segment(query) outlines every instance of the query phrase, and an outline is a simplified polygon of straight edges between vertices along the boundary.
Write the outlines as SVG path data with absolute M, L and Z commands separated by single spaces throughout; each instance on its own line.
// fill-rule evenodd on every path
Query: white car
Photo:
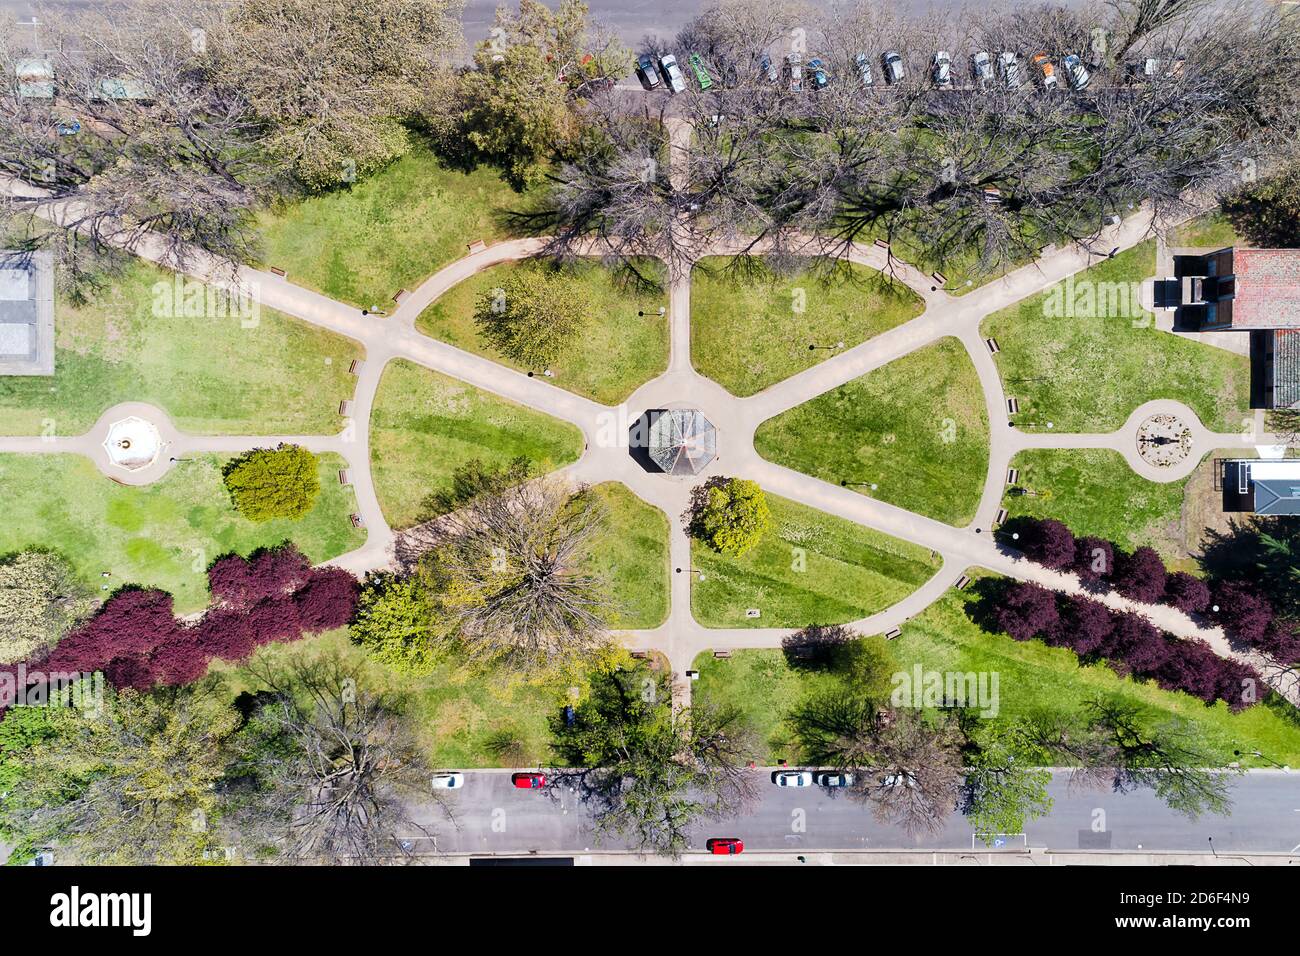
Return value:
M 816 776 L 816 783 L 820 786 L 828 788 L 835 788 L 848 787 L 853 785 L 855 779 L 853 774 L 835 771 L 821 771 Z
M 1062 65 L 1067 76 L 1071 87 L 1076 90 L 1083 90 L 1088 86 L 1091 76 L 1078 55 L 1070 54 L 1063 59 Z
M 873 80 L 869 60 L 865 53 L 860 52 L 855 55 L 855 64 L 858 71 L 863 88 L 871 88 L 873 85 Z
M 432 780 L 432 789 L 437 790 L 450 790 L 463 788 L 465 783 L 465 774 L 458 772 L 446 772 L 433 775 Z
M 932 74 L 935 85 L 941 88 L 951 88 L 953 84 L 951 73 L 951 57 L 947 51 L 939 51 L 934 55 L 932 65 Z
M 989 54 L 985 51 L 979 51 L 971 55 L 971 61 L 973 78 L 979 86 L 986 87 L 994 78 L 994 71 L 992 61 Z
M 807 771 L 778 771 L 773 773 L 772 780 L 779 787 L 807 787 L 812 785 L 813 781 L 812 774 Z
M 901 55 L 896 51 L 886 51 L 882 57 L 882 63 L 887 84 L 894 85 L 903 81 L 905 77 L 905 69 Z
M 893 788 L 898 787 L 905 787 L 910 789 L 914 789 L 918 786 L 914 775 L 908 772 L 904 772 L 899 774 L 894 774 L 888 775 L 882 778 L 882 782 L 885 787 Z
M 1012 52 L 1002 52 L 998 59 L 998 66 L 1007 89 L 1012 90 L 1018 89 L 1021 84 L 1021 74 L 1016 54 Z
M 677 63 L 675 56 L 670 53 L 660 57 L 660 68 L 667 86 L 672 94 L 683 93 L 686 88 L 684 78 Z

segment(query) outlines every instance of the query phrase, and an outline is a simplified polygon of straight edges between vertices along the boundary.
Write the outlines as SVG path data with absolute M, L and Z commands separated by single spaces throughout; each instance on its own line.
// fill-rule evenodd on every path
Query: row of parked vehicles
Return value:
M 802 54 L 793 51 L 777 62 L 765 51 L 760 57 L 759 74 L 773 84 L 783 82 L 791 92 L 802 92 L 806 83 L 815 91 L 829 86 L 832 78 L 830 66 L 820 57 L 813 57 L 805 64 Z M 1028 77 L 1016 52 L 1003 51 L 994 58 L 988 51 L 976 51 L 969 56 L 970 81 L 978 88 L 991 88 L 999 82 L 1007 89 L 1019 89 Z M 655 57 L 647 54 L 639 57 L 636 71 L 641 84 L 648 90 L 663 88 L 674 94 L 684 92 L 687 86 L 686 76 L 674 53 Z M 1084 91 L 1092 80 L 1092 74 L 1079 55 L 1069 54 L 1059 60 L 1060 71 L 1071 89 Z M 952 90 L 957 84 L 952 56 L 946 51 L 938 51 L 931 59 L 929 74 L 934 87 Z M 1057 64 L 1043 51 L 1030 57 L 1028 70 L 1045 90 L 1056 89 L 1059 83 Z M 881 55 L 879 65 L 884 83 L 891 86 L 904 82 L 907 74 L 904 58 L 897 50 L 888 50 Z M 701 91 L 713 88 L 715 81 L 698 53 L 687 56 L 687 69 Z M 871 59 L 861 51 L 852 58 L 858 81 L 863 88 L 873 88 L 876 80 Z M 1160 60 L 1149 58 L 1131 72 L 1151 78 L 1161 71 Z

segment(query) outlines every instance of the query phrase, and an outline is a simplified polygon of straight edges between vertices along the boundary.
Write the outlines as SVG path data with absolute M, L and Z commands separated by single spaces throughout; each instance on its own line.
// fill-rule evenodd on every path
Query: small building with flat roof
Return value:
M 54 276 L 53 255 L 49 252 L 0 252 L 0 376 L 46 376 L 54 374 Z

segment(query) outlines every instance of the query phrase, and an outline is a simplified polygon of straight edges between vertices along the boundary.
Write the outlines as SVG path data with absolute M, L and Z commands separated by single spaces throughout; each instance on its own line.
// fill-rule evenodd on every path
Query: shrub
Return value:
M 1116 559 L 1116 568 L 1112 583 L 1118 592 L 1129 599 L 1140 603 L 1151 604 L 1159 603 L 1164 597 L 1167 573 L 1160 555 L 1149 547 L 1140 547 L 1130 554 L 1120 552 Z
M 278 547 L 255 551 L 246 558 L 236 554 L 220 557 L 208 570 L 209 589 L 215 602 L 225 606 L 246 609 L 265 599 L 290 594 L 302 587 L 312 574 L 311 563 L 294 545 L 287 543 Z
M 720 553 L 732 556 L 740 556 L 752 549 L 770 528 L 772 521 L 765 494 L 757 483 L 747 479 L 727 478 L 711 483 L 703 489 L 703 498 L 693 517 L 692 528 L 695 534 Z
M 1035 637 L 1055 635 L 1060 627 L 1060 621 L 1055 594 L 1051 591 L 1031 582 L 1020 582 L 1007 588 L 1003 594 L 1001 604 L 994 610 L 994 618 L 999 628 L 1018 641 L 1028 640 Z
M 1243 581 L 1223 581 L 1216 584 L 1212 591 L 1213 603 L 1219 610 L 1210 612 L 1212 619 L 1239 640 L 1252 645 L 1262 639 L 1273 620 L 1273 611 L 1266 599 L 1251 585 Z
M 1073 595 L 1064 599 L 1061 611 L 1061 622 L 1058 639 L 1050 643 L 1072 649 L 1082 658 L 1097 654 L 1110 638 L 1114 625 L 1115 617 L 1109 609 L 1101 603 L 1079 595 Z
M 1069 528 L 1059 521 L 1052 519 L 1032 519 L 1016 523 L 1015 529 L 1020 535 L 1018 543 L 1024 554 L 1031 560 L 1053 570 L 1067 570 L 1075 563 L 1076 549 L 1075 539 Z
M 346 570 L 339 568 L 316 569 L 307 581 L 294 595 L 298 619 L 303 630 L 309 633 L 317 633 L 345 626 L 352 618 L 356 609 L 359 586 L 355 577 Z
M 1076 540 L 1075 553 L 1072 568 L 1077 574 L 1084 584 L 1094 584 L 1111 576 L 1115 569 L 1115 553 L 1114 544 L 1104 539 L 1090 536 Z
M 236 509 L 249 521 L 260 522 L 279 518 L 298 519 L 310 512 L 320 491 L 317 456 L 301 446 L 283 444 L 274 449 L 255 449 L 230 461 L 223 469 L 224 482 Z
M 1165 587 L 1165 602 L 1188 614 L 1198 614 L 1204 612 L 1210 605 L 1210 588 L 1203 580 L 1186 572 L 1175 572 L 1168 575 Z

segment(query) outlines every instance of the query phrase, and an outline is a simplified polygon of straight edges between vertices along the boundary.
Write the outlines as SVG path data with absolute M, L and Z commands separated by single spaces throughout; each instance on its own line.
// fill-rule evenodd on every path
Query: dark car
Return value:
M 658 72 L 653 57 L 646 55 L 640 55 L 637 62 L 636 72 L 639 79 L 645 89 L 650 90 L 657 88 L 660 82 Z

